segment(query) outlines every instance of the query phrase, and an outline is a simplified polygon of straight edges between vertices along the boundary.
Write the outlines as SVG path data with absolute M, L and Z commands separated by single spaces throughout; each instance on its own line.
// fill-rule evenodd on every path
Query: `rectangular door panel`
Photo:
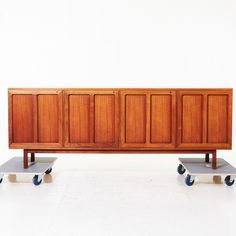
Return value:
M 125 142 L 128 143 L 145 143 L 146 141 L 146 95 L 126 95 L 125 98 Z
M 80 148 L 109 147 L 114 147 L 118 145 L 118 92 L 111 90 L 101 90 L 97 89 L 93 90 L 83 89 L 74 89 L 70 90 L 65 90 L 64 96 L 65 104 L 65 146 L 68 147 Z
M 210 149 L 214 150 L 219 149 L 230 149 L 232 141 L 231 139 L 232 133 L 232 89 L 187 89 L 178 92 L 178 147 L 185 148 L 193 148 Z
M 153 143 L 171 143 L 172 141 L 172 96 L 170 95 L 151 95 L 151 125 L 150 123 L 151 135 L 150 142 Z
M 21 148 L 25 149 L 34 148 L 41 148 L 39 149 L 50 147 L 50 148 L 61 147 L 62 145 L 62 100 L 61 91 L 56 90 L 42 89 L 9 89 L 9 146 L 13 148 Z
M 115 141 L 115 96 L 113 95 L 95 95 L 95 143 L 114 143 Z
M 135 90 L 125 90 L 120 92 L 121 100 L 121 147 L 127 147 L 164 148 L 171 148 L 175 147 L 176 125 L 176 95 L 175 91 L 160 89 L 139 89 Z
M 69 142 L 72 143 L 89 143 L 90 141 L 90 96 L 88 95 L 81 94 L 79 95 L 70 95 L 69 98 Z
M 208 137 L 208 143 L 227 143 L 228 141 L 228 95 L 209 95 L 208 98 L 208 133 L 207 131 Z
M 58 95 L 39 95 L 37 96 L 38 108 L 38 142 L 41 143 L 55 143 L 59 142 L 59 121 L 58 100 Z
M 11 113 L 12 121 L 12 142 L 15 143 L 29 143 L 34 142 L 34 119 L 33 112 L 34 114 L 33 103 L 33 97 L 32 95 L 22 94 L 14 94 L 16 95 L 12 95 L 12 115 Z
M 203 129 L 203 96 L 201 95 L 184 95 L 182 98 L 182 142 L 185 143 L 202 143 Z

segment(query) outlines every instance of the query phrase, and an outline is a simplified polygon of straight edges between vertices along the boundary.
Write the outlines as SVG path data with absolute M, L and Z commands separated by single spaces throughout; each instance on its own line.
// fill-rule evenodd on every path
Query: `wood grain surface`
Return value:
M 167 88 L 163 89 L 147 88 L 134 89 L 130 88 L 83 88 L 79 89 L 58 88 L 52 89 L 44 88 L 40 89 L 32 88 L 8 89 L 9 97 L 9 148 L 44 150 L 79 150 L 88 152 L 88 150 L 101 152 L 105 150 L 126 152 L 124 150 L 157 151 L 206 150 L 231 149 L 232 145 L 232 89 L 209 89 L 205 88 L 193 89 L 181 88 L 177 89 Z

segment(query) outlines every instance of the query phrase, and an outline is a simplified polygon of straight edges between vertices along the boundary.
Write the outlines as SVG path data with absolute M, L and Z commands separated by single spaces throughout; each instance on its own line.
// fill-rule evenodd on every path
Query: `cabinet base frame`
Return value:
M 37 149 L 24 149 L 23 152 L 23 166 L 25 170 L 29 167 L 28 160 L 28 155 L 30 152 L 31 156 L 31 162 L 35 162 L 35 154 L 38 153 L 69 153 L 73 154 L 80 153 L 102 153 L 106 154 L 110 153 L 115 154 L 163 154 L 205 154 L 205 160 L 208 164 L 209 163 L 210 153 L 212 156 L 212 169 L 216 169 L 217 167 L 217 151 L 215 150 L 173 150 L 175 151 L 169 150 L 118 150 L 92 150 L 88 149 L 80 150 L 72 149 L 66 150 L 54 149 L 56 150 L 50 149 L 41 149 L 43 150 Z

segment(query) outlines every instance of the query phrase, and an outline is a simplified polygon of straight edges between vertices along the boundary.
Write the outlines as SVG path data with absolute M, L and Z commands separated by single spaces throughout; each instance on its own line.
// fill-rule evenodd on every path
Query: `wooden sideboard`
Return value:
M 9 100 L 9 148 L 24 149 L 24 167 L 28 168 L 28 153 L 31 153 L 31 161 L 34 161 L 34 153 L 51 152 L 64 152 L 137 153 L 204 153 L 209 161 L 209 154 L 212 154 L 212 167 L 216 169 L 216 149 L 232 149 L 232 89 L 178 89 L 174 88 L 158 89 L 105 88 L 71 89 L 64 88 L 58 89 L 43 89 L 14 88 L 8 90 Z

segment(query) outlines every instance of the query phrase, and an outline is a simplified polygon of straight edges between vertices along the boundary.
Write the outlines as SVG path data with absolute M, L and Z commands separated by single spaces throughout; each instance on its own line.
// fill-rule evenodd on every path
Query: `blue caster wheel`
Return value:
M 2 177 L 0 180 L 0 185 L 2 183 L 3 179 Z
M 226 176 L 224 182 L 225 180 L 225 184 L 228 186 L 232 186 L 234 184 L 235 180 L 233 180 L 235 179 L 231 180 L 231 176 Z
M 37 175 L 36 174 L 33 178 L 33 184 L 36 186 L 40 185 L 42 183 L 42 179 L 39 180 L 39 176 Z
M 186 171 L 183 165 L 182 164 L 178 164 L 180 165 L 177 167 L 177 172 L 181 175 L 183 175 L 185 172 Z
M 46 174 L 50 174 L 52 172 L 52 168 L 50 168 L 44 173 Z
M 186 185 L 191 186 L 194 184 L 194 180 L 193 178 L 192 180 L 190 175 L 187 175 L 185 179 L 185 181 Z

